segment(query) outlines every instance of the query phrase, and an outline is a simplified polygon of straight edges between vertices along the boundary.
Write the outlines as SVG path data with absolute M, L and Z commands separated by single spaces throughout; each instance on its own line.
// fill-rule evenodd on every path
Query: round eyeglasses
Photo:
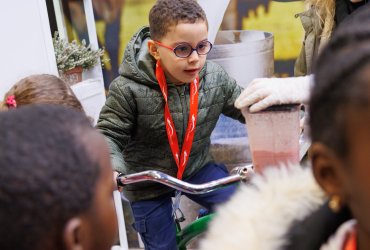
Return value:
M 198 55 L 204 55 L 208 54 L 211 50 L 212 48 L 212 43 L 208 41 L 200 41 L 194 49 L 190 44 L 186 43 L 182 43 L 173 48 L 169 46 L 163 44 L 157 41 L 154 41 L 156 44 L 162 47 L 172 50 L 176 56 L 182 58 L 186 58 L 190 56 L 193 52 L 194 51 L 196 51 Z

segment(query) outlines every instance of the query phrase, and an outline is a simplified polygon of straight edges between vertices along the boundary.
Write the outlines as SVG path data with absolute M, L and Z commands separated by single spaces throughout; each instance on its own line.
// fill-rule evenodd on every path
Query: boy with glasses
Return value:
M 135 34 L 126 48 L 125 57 L 120 69 L 120 76 L 112 82 L 107 100 L 101 112 L 97 126 L 107 138 L 110 145 L 113 167 L 115 171 L 127 174 L 148 170 L 158 170 L 192 183 L 201 183 L 225 177 L 228 173 L 224 165 L 215 163 L 210 153 L 210 136 L 221 113 L 244 122 L 241 112 L 233 106 L 242 89 L 219 65 L 206 61 L 206 57 L 213 45 L 207 40 L 208 32 L 208 23 L 204 12 L 195 0 L 158 0 L 151 10 L 149 17 L 150 28 L 144 27 Z M 174 220 L 172 214 L 172 202 L 173 190 L 156 183 L 127 186 L 123 191 L 125 195 L 130 201 L 135 220 L 134 227 L 140 234 L 147 249 L 176 249 Z M 228 199 L 236 187 L 230 187 L 208 194 L 188 197 L 212 211 L 215 205 Z

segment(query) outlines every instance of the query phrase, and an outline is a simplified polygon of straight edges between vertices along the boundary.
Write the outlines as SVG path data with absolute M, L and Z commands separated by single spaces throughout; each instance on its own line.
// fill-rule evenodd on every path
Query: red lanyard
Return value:
M 343 250 L 357 250 L 357 234 L 355 229 L 353 229 L 347 236 L 347 237 L 343 245 Z
M 168 104 L 168 95 L 167 85 L 164 73 L 159 61 L 157 61 L 156 68 L 156 77 L 160 86 L 165 102 L 164 119 L 165 117 L 166 130 L 168 138 L 172 153 L 178 168 L 177 177 L 178 179 L 182 179 L 183 174 L 188 161 L 191 149 L 196 127 L 198 108 L 198 98 L 199 76 L 190 83 L 190 110 L 188 122 L 183 144 L 181 152 L 181 156 L 180 153 L 177 135 L 172 117 L 171 118 L 170 110 Z

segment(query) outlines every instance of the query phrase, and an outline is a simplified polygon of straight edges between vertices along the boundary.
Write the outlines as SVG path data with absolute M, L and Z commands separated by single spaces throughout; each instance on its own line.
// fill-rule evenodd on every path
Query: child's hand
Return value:
M 113 171 L 113 178 L 115 190 L 119 190 L 117 191 L 121 192 L 123 191 L 123 187 L 118 187 L 117 184 L 117 178 L 119 174 L 119 172 L 115 171 Z

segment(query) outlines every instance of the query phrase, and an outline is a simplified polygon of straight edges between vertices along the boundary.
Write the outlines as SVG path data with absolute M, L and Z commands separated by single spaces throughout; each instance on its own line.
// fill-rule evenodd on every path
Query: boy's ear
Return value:
M 67 250 L 83 250 L 83 247 L 81 237 L 81 227 L 82 223 L 80 218 L 74 217 L 74 218 L 69 219 L 64 228 L 63 235 L 64 244 L 65 244 Z
M 161 58 L 160 57 L 157 45 L 155 43 L 153 40 L 149 40 L 148 42 L 148 46 L 149 52 L 157 61 Z
M 313 172 L 315 178 L 318 183 L 329 197 L 331 197 L 335 195 L 340 197 L 343 202 L 343 178 L 342 164 L 340 160 L 332 150 L 325 145 L 321 143 L 316 142 L 311 145 L 310 152 L 311 159 Z

